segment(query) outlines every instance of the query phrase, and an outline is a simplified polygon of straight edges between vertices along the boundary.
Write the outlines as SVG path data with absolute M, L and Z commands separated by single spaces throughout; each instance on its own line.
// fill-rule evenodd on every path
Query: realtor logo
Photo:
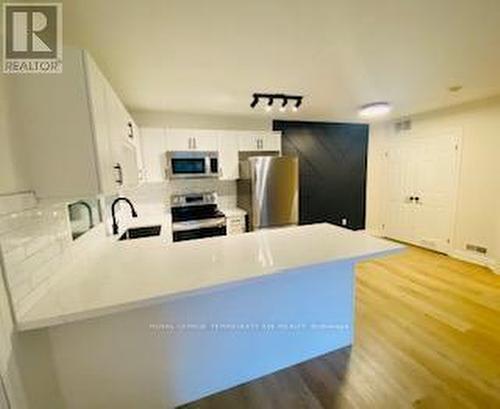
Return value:
M 62 73 L 62 3 L 45 3 L 31 4 L 9 3 L 4 5 L 4 48 L 3 73 Z

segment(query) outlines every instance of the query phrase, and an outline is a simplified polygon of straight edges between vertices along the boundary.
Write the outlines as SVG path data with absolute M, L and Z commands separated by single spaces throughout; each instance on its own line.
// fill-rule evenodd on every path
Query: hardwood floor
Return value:
M 337 351 L 184 406 L 188 408 L 426 408 L 500 408 L 500 277 L 487 269 L 424 250 L 412 248 L 403 254 L 363 263 L 357 268 L 356 323 L 356 335 L 353 347 Z

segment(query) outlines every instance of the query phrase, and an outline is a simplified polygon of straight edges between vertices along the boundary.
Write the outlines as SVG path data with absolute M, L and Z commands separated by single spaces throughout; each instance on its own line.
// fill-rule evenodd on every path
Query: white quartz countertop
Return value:
M 246 211 L 240 208 L 232 207 L 234 208 L 221 208 L 222 213 L 223 212 L 226 217 L 241 217 L 246 215 Z
M 165 302 L 173 297 L 179 297 L 228 287 L 275 274 L 310 265 L 347 260 L 358 260 L 400 251 L 404 246 L 370 236 L 362 232 L 354 232 L 328 224 L 310 225 L 267 230 L 237 235 L 171 243 L 161 237 L 118 242 L 115 238 L 106 238 L 91 252 L 76 263 L 67 267 L 61 279 L 28 311 L 17 318 L 18 329 L 23 330 L 47 327 Z

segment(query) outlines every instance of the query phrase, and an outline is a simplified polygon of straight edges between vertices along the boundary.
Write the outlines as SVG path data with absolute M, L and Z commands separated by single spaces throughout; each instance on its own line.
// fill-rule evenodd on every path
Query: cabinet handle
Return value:
M 124 182 L 123 177 L 123 171 L 120 163 L 116 163 L 114 167 L 114 168 L 117 172 L 117 179 L 114 181 L 120 186 L 122 186 Z
M 197 148 L 196 139 L 197 138 L 193 137 L 193 149 L 196 149 Z
M 133 126 L 131 122 L 128 122 L 129 133 L 128 134 L 129 138 L 133 139 L 134 137 Z

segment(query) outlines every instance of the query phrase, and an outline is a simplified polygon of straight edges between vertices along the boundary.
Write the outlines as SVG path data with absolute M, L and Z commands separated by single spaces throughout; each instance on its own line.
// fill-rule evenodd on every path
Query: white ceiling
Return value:
M 387 100 L 393 103 L 396 116 L 447 106 L 500 93 L 500 0 L 188 0 L 65 0 L 64 5 L 64 44 L 87 48 L 91 53 L 130 109 L 145 110 L 248 115 L 271 115 L 278 118 L 277 113 L 267 114 L 261 109 L 252 111 L 249 106 L 252 92 L 281 92 L 306 95 L 301 112 L 285 114 L 289 118 L 333 120 L 354 120 L 358 106 L 372 101 Z M 452 95 L 447 88 L 458 84 L 463 85 L 463 90 Z

